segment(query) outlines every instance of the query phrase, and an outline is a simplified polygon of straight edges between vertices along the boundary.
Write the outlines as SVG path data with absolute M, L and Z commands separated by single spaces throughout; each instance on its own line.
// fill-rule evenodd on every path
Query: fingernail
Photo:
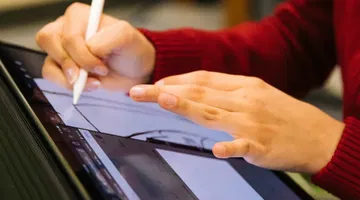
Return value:
M 73 68 L 69 68 L 66 72 L 66 77 L 70 84 L 72 84 L 76 81 L 75 70 Z
M 169 107 L 173 107 L 176 106 L 177 102 L 177 98 L 175 96 L 167 94 L 160 94 L 159 97 L 159 101 L 164 102 L 165 106 Z
M 94 82 L 90 82 L 88 85 L 86 90 L 88 91 L 92 91 L 97 90 L 100 86 L 101 82 L 100 84 L 100 81 L 92 81 Z
M 108 72 L 108 69 L 106 67 L 98 66 L 99 67 L 95 67 L 92 71 L 93 73 L 98 75 L 101 76 L 106 76 Z
M 214 149 L 215 152 L 214 152 L 217 156 L 221 157 L 225 157 L 226 155 L 226 147 L 224 145 L 220 144 L 215 144 Z
M 131 94 L 131 96 L 138 98 L 145 96 L 145 89 L 141 87 L 137 87 L 137 86 L 133 88 L 132 88 L 130 92 Z

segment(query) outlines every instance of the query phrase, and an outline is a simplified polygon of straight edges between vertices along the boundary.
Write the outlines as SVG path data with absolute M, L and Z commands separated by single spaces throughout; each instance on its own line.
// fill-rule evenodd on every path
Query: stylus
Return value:
M 93 35 L 95 35 L 98 29 L 100 21 L 103 11 L 105 0 L 92 0 L 89 17 L 87 30 L 86 35 L 86 40 L 90 39 Z M 73 88 L 73 104 L 76 105 L 85 87 L 87 79 L 88 73 L 85 69 L 80 69 L 79 75 L 77 80 L 75 82 Z

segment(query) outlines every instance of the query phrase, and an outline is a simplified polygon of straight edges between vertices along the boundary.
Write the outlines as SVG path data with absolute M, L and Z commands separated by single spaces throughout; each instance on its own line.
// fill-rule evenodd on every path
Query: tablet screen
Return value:
M 84 130 L 68 129 L 68 134 L 73 134 L 72 141 L 79 142 L 73 146 L 79 153 L 84 161 L 88 163 L 89 168 L 94 174 L 98 173 L 97 177 L 107 191 L 111 191 L 120 196 L 126 196 L 126 199 L 157 199 L 161 198 L 166 199 L 238 199 L 239 195 L 247 199 L 251 199 L 258 200 L 263 199 L 228 162 L 212 158 L 162 148 L 159 146 L 140 142 L 113 136 L 100 134 L 92 131 Z M 91 164 L 94 157 L 102 163 L 97 166 L 104 166 L 104 171 L 97 169 L 96 164 Z M 107 181 L 104 175 L 108 173 L 111 181 Z
M 88 192 L 96 199 L 253 199 L 311 199 L 308 195 L 289 179 L 281 173 L 275 172 L 250 165 L 242 159 L 230 159 L 224 160 L 216 159 L 209 150 L 216 142 L 231 140 L 231 136 L 227 133 L 210 130 L 199 126 L 181 117 L 161 109 L 155 104 L 133 102 L 126 94 L 101 91 L 89 93 L 84 93 L 76 106 L 72 105 L 72 93 L 41 78 L 39 74 L 45 56 L 43 54 L 11 46 L 0 46 L 0 62 L 4 74 L 8 73 L 27 102 Z
M 82 128 L 98 132 L 107 133 L 135 139 L 144 140 L 151 138 L 184 145 L 207 149 L 211 149 L 215 142 L 231 140 L 233 138 L 227 133 L 210 130 L 197 125 L 179 116 L 162 109 L 157 104 L 149 103 L 141 103 L 135 102 L 124 93 L 116 92 L 109 92 L 102 90 L 89 93 L 83 93 L 77 105 L 72 105 L 73 97 L 73 93 L 43 79 L 35 79 L 36 86 L 37 85 L 58 114 L 65 125 Z

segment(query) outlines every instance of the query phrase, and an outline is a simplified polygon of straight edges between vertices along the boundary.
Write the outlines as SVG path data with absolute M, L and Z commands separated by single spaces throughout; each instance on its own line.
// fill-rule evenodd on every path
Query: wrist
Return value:
M 360 178 L 359 174 L 360 164 L 359 160 L 360 150 L 359 139 L 360 121 L 358 118 L 351 116 L 346 116 L 344 122 L 346 125 L 341 135 L 341 138 L 334 154 L 329 163 L 322 169 L 312 177 L 313 184 L 314 183 L 327 191 L 331 191 L 335 196 L 340 196 L 344 199 L 358 199 L 359 196 L 360 186 L 355 184 L 360 182 Z M 349 188 L 353 188 L 350 191 Z
M 345 127 L 344 123 L 334 119 L 330 119 L 332 120 L 328 122 L 323 125 L 325 128 L 323 134 L 319 134 L 321 135 L 318 146 L 319 148 L 314 148 L 314 150 L 319 149 L 319 157 L 316 159 L 312 161 L 313 165 L 310 172 L 311 174 L 315 174 L 322 170 L 331 160 L 332 159 L 337 148 L 343 132 Z

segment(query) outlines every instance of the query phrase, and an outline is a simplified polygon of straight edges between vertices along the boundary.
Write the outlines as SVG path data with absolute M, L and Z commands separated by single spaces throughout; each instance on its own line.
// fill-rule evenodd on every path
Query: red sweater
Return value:
M 322 85 L 336 64 L 340 65 L 342 70 L 344 86 L 344 121 L 346 125 L 342 138 L 332 159 L 325 168 L 313 176 L 313 182 L 337 196 L 343 199 L 360 199 L 360 91 L 360 0 L 292 0 L 281 3 L 273 15 L 258 22 L 245 23 L 230 29 L 214 31 L 203 31 L 190 28 L 162 31 L 141 30 L 154 45 L 156 49 L 156 64 L 154 76 L 156 80 L 171 75 L 179 74 L 197 70 L 206 70 L 237 74 L 256 76 L 261 78 L 270 84 L 295 97 L 302 97 L 311 90 Z

